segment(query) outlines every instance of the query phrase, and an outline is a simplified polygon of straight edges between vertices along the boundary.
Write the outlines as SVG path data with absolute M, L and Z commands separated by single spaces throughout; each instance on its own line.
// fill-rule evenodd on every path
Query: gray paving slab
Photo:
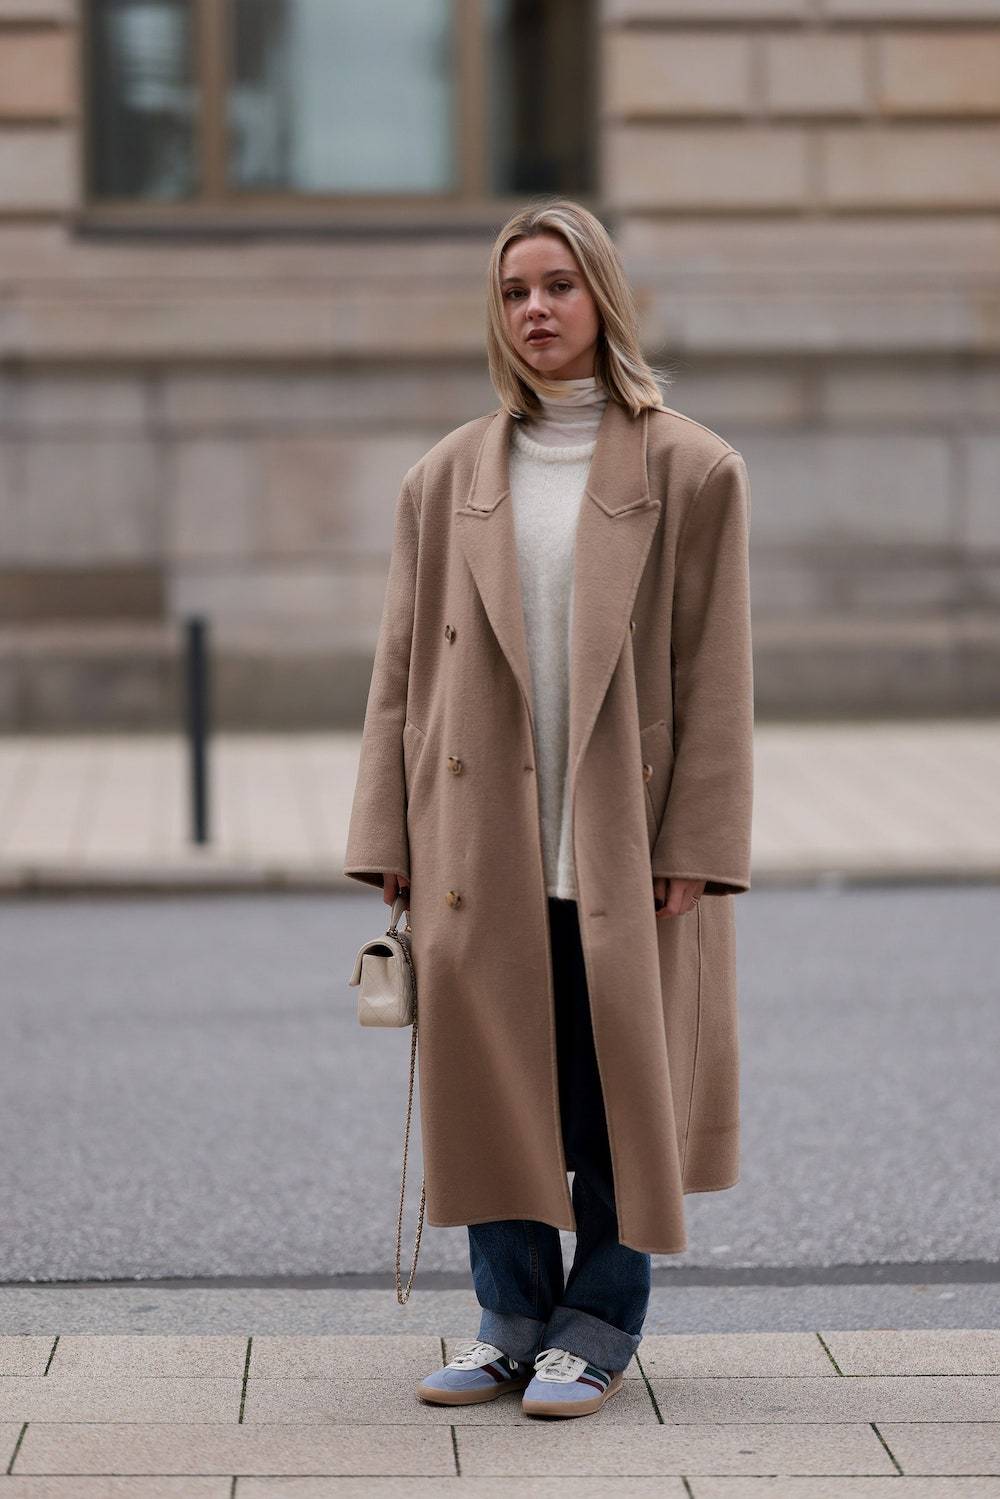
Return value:
M 689 1480 L 690 1499 L 1000 1499 L 1000 1480 L 988 1477 L 925 1478 L 900 1476 L 892 1477 L 864 1478 L 839 1476 L 834 1478 L 763 1478 L 699 1477 Z
M 648 1377 L 713 1377 L 814 1375 L 837 1377 L 837 1371 L 817 1336 L 812 1333 L 761 1333 L 652 1334 L 644 1337 L 638 1353 L 642 1369 Z
M 0 1335 L 0 1375 L 16 1375 L 31 1376 L 44 1374 L 54 1347 L 54 1336 Z
M 1000 1421 L 957 1423 L 930 1420 L 923 1422 L 879 1422 L 879 1429 L 905 1474 L 978 1475 L 1000 1476 Z
M 1000 1331 L 977 1329 L 947 1330 L 914 1330 L 884 1329 L 865 1331 L 832 1331 L 821 1334 L 838 1369 L 845 1375 L 905 1374 L 914 1375 L 1000 1375 Z M 1000 1303 L 998 1299 L 997 1313 L 1000 1318 Z
M 453 1495 L 455 1499 L 553 1499 L 551 1479 L 545 1478 L 520 1478 L 514 1489 L 509 1478 L 470 1477 L 465 1475 L 451 1479 L 337 1478 L 278 1480 L 263 1478 L 248 1478 L 237 1480 L 235 1499 L 447 1499 Z M 599 1477 L 574 1479 L 571 1499 L 688 1499 L 689 1492 L 680 1478 L 643 1479 Z
M 759 1422 L 950 1421 L 955 1423 L 1000 1420 L 1000 1379 L 981 1376 L 865 1376 L 833 1378 L 807 1376 L 794 1378 L 651 1378 L 650 1385 L 665 1422 L 701 1422 L 710 1421 Z
M 416 1395 L 409 1379 L 392 1378 L 336 1381 L 323 1379 L 297 1380 L 257 1380 L 247 1384 L 244 1423 L 318 1423 L 337 1422 L 411 1425 L 416 1426 L 477 1425 L 532 1425 L 537 1420 L 522 1413 L 520 1396 L 512 1391 L 486 1403 L 460 1407 L 425 1405 Z M 626 1424 L 657 1423 L 657 1417 L 644 1384 L 640 1381 L 630 1381 L 607 1405 L 601 1415 L 606 1422 Z
M 65 1374 L 39 1378 L 7 1377 L 0 1380 L 0 1419 L 5 1421 L 54 1422 L 80 1421 L 93 1422 L 229 1422 L 238 1420 L 242 1383 L 240 1379 L 150 1378 L 122 1375 L 118 1378 Z
M 622 1426 L 604 1422 L 605 1410 L 585 1420 L 545 1423 L 543 1428 L 530 1430 L 465 1426 L 455 1429 L 461 1475 L 489 1475 L 516 1478 L 541 1475 L 634 1476 L 718 1474 L 894 1474 L 897 1470 L 871 1427 L 867 1424 L 731 1425 Z
M 334 1335 L 300 1336 L 265 1335 L 253 1337 L 249 1373 L 250 1379 L 338 1378 L 407 1377 L 415 1380 L 442 1363 L 441 1339 L 433 1334 L 399 1334 L 395 1335 Z
M 0 1495 L 5 1499 L 230 1499 L 232 1488 L 231 1480 L 226 1477 L 143 1478 L 102 1477 L 76 1477 L 36 1477 L 14 1476 L 0 1477 Z
M 60 1336 L 49 1370 L 51 1376 L 67 1374 L 98 1376 L 112 1378 L 124 1374 L 141 1377 L 217 1377 L 243 1380 L 248 1340 L 239 1336 L 112 1335 Z
M 0 1375 L 0 1448 L 14 1472 L 0 1479 L 0 1496 L 16 1481 L 36 1479 L 34 1494 L 63 1499 L 78 1474 L 99 1479 L 72 1499 L 101 1499 L 125 1496 L 117 1482 L 135 1474 L 155 1499 L 157 1479 L 258 1477 L 280 1487 L 311 1476 L 316 1495 L 337 1478 L 360 1483 L 381 1474 L 393 1482 L 385 1494 L 426 1493 L 420 1479 L 461 1489 L 471 1481 L 486 1495 L 536 1479 L 540 1496 L 553 1475 L 617 1485 L 630 1479 L 649 1493 L 652 1480 L 684 1478 L 687 1499 L 850 1499 L 892 1498 L 886 1483 L 917 1485 L 904 1499 L 997 1499 L 988 1485 L 1000 1483 L 1000 1375 L 906 1373 L 907 1365 L 974 1367 L 993 1358 L 993 1338 L 895 1338 L 896 1328 L 842 1340 L 844 1357 L 896 1367 L 894 1375 L 840 1373 L 826 1352 L 827 1335 L 705 1336 L 659 1336 L 647 1345 L 663 1366 L 688 1372 L 654 1377 L 632 1377 L 599 1415 L 582 1422 L 547 1422 L 524 1416 L 516 1393 L 478 1407 L 426 1407 L 416 1397 L 411 1373 L 345 1378 L 325 1372 L 353 1365 L 442 1356 L 440 1340 L 428 1336 L 260 1337 L 261 1367 L 299 1370 L 295 1375 L 257 1375 L 246 1382 L 244 1424 L 238 1424 L 243 1380 L 169 1371 L 206 1369 L 247 1352 L 245 1338 L 152 1336 L 58 1337 L 75 1372 L 58 1371 L 54 1356 L 45 1375 Z M 718 1373 L 738 1366 L 752 1371 L 755 1351 L 763 1369 L 798 1362 L 796 1375 Z M 827 1358 L 823 1374 L 815 1375 L 811 1345 Z M 760 1486 L 777 1478 L 794 1482 L 794 1490 Z M 104 1368 L 117 1359 L 116 1377 L 90 1371 Z
M 449 1477 L 455 1474 L 454 1448 L 449 1428 L 306 1426 L 54 1423 L 29 1425 L 14 1468 L 18 1474 L 217 1475 L 323 1476 L 388 1474 Z

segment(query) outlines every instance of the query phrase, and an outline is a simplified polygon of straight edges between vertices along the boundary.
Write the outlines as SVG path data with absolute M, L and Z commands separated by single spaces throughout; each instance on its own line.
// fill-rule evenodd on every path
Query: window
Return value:
M 181 200 L 197 191 L 196 158 L 197 101 L 192 68 L 191 14 L 187 0 L 107 0 L 97 8 L 88 36 L 90 90 L 95 106 L 91 114 L 91 187 L 98 196 Z
M 485 51 L 488 61 L 488 91 L 489 188 L 494 194 L 558 192 L 583 195 L 591 189 L 591 163 L 596 152 L 597 105 L 594 87 L 594 28 L 588 6 L 573 0 L 489 0 L 486 13 Z
M 526 193 L 591 191 L 596 119 L 593 0 L 90 0 L 87 12 L 88 177 L 91 200 L 111 205 L 286 206 L 291 203 L 473 204 Z
M 234 60 L 228 94 L 228 183 L 236 189 L 280 189 L 309 193 L 449 192 L 455 180 L 454 58 L 450 0 L 365 0 L 359 4 L 331 4 L 331 0 L 231 0 L 228 19 L 228 56 Z

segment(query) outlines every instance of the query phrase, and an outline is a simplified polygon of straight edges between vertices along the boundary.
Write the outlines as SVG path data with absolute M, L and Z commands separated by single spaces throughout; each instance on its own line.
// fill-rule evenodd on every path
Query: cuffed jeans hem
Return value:
M 512 1359 L 520 1363 L 532 1363 L 541 1345 L 541 1339 L 547 1325 L 540 1320 L 517 1314 L 510 1314 L 482 1308 L 478 1338 L 499 1348 Z
M 561 1305 L 555 1308 L 544 1329 L 543 1347 L 558 1347 L 586 1359 L 600 1368 L 613 1372 L 625 1369 L 642 1341 L 642 1334 L 630 1335 L 615 1326 L 584 1311 Z

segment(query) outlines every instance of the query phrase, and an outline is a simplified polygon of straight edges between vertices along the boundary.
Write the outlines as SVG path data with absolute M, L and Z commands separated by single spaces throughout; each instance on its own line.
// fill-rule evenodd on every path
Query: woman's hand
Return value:
M 408 913 L 410 909 L 410 888 L 404 875 L 393 872 L 384 872 L 383 878 L 384 882 L 383 898 L 387 905 L 392 906 L 398 894 L 402 894 L 404 898 L 404 908 Z
M 658 877 L 653 879 L 654 902 L 666 902 L 656 913 L 656 919 L 675 916 L 687 913 L 694 909 L 705 888 L 705 881 L 696 881 L 683 879 Z

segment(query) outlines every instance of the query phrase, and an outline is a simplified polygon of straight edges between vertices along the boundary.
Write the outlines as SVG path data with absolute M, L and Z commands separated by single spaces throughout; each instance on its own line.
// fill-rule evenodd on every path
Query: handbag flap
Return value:
M 370 940 L 362 945 L 358 952 L 352 975 L 348 982 L 354 987 L 361 983 L 363 960 L 368 954 L 383 958 L 396 964 L 405 963 L 405 957 L 400 939 L 388 935 Z

